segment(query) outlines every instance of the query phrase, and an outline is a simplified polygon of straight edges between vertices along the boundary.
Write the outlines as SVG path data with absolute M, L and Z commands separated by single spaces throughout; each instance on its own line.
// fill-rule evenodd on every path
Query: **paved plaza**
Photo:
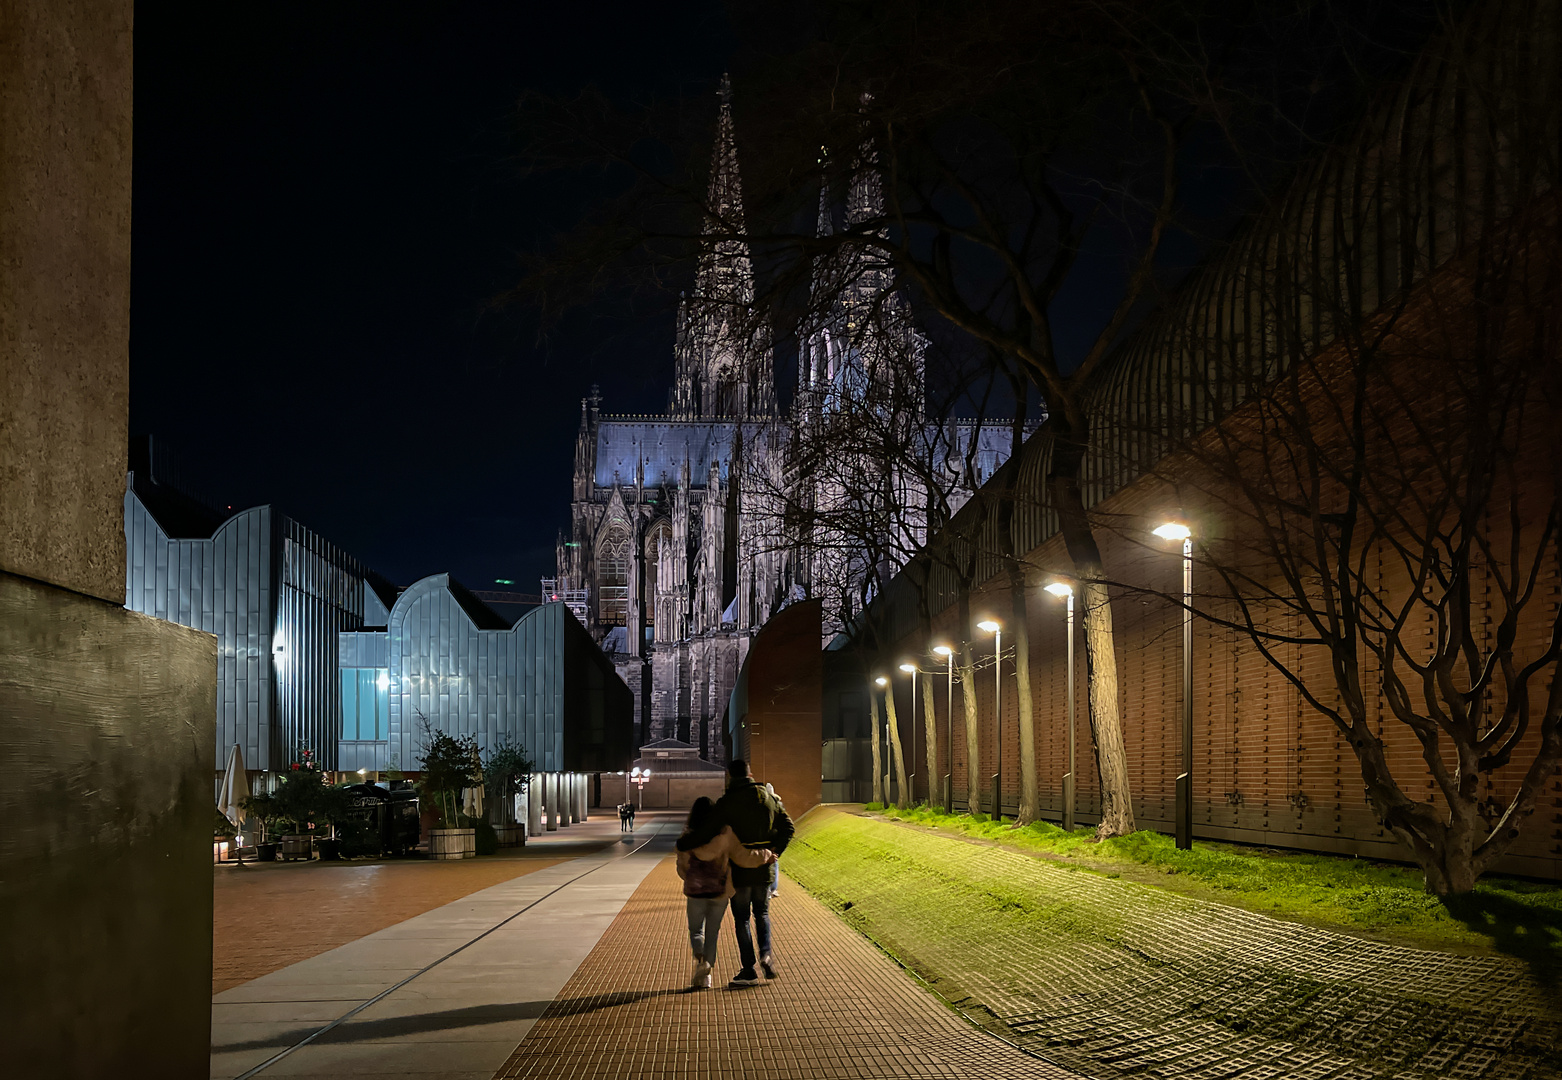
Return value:
M 359 864 L 220 871 L 219 897 L 249 897 L 264 907 L 248 962 L 276 969 L 214 993 L 211 1077 L 372 1076 L 427 1080 L 691 1080 L 739 1076 L 756 1080 L 843 1080 L 847 1078 L 1156 1077 L 1172 1080 L 1356 1080 L 1446 1077 L 1480 1080 L 1555 1078 L 1556 989 L 1535 983 L 1518 960 L 1433 953 L 1361 940 L 1063 868 L 1018 853 L 821 809 L 808 817 L 783 864 L 814 891 L 786 879 L 773 908 L 781 979 L 747 989 L 722 987 L 738 966 L 730 918 L 723 925 L 714 991 L 687 992 L 690 965 L 681 892 L 671 858 L 678 815 L 646 814 L 632 836 L 607 817 L 536 839 L 523 853 L 463 863 Z M 228 934 L 242 935 L 240 915 L 229 911 Z M 849 844 L 830 839 L 843 826 L 854 833 Z
M 512 859 L 506 879 L 213 995 L 212 1078 L 257 1076 L 370 1076 L 428 1080 L 488 1080 L 495 1076 L 683 1078 L 1030 1077 L 1061 1080 L 1074 1076 L 970 1026 L 800 888 L 788 884 L 774 908 L 782 979 L 750 989 L 685 992 L 690 967 L 681 893 L 670 857 L 679 822 L 671 815 L 646 815 L 633 835 L 619 835 L 617 820 L 601 819 L 540 840 L 527 849 L 536 867 Z M 717 972 L 724 980 L 737 966 L 730 919 L 724 926 Z M 313 913 L 344 902 L 321 894 L 291 931 L 307 939 Z M 321 867 L 295 866 L 275 873 L 324 880 Z M 472 873 L 464 864 L 427 865 L 427 870 Z M 274 889 L 275 915 L 286 906 Z

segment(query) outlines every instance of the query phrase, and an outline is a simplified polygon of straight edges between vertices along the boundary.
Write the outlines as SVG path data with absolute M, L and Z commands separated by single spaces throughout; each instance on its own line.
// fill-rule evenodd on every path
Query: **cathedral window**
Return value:
M 597 559 L 598 621 L 601 626 L 623 626 L 627 621 L 628 600 L 630 537 L 627 528 L 616 522 L 610 528 L 599 549 Z

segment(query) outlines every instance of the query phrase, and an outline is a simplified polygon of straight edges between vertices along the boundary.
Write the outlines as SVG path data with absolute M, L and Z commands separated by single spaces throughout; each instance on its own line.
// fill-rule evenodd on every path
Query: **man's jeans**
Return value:
M 742 967 L 751 970 L 756 962 L 755 946 L 750 933 L 750 913 L 751 909 L 757 930 L 759 953 L 763 955 L 771 952 L 771 928 L 769 912 L 770 900 L 767 883 L 756 886 L 737 888 L 731 902 Z
M 713 965 L 716 959 L 720 924 L 726 909 L 726 901 L 719 897 L 714 898 L 686 897 L 686 906 L 691 948 L 696 957 L 703 958 L 704 962 Z

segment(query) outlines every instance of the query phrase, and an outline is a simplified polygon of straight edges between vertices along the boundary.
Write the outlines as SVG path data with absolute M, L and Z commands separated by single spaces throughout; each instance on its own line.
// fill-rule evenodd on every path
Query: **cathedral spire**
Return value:
M 816 228 L 816 236 L 823 239 L 834 233 L 833 215 L 830 204 L 830 189 L 828 171 L 828 149 L 822 145 L 818 162 L 820 167 L 821 183 L 819 206 Z
M 754 309 L 755 289 L 751 257 L 748 244 L 731 103 L 731 79 L 724 74 L 720 83 L 716 139 L 711 160 L 702 247 L 693 291 L 679 320 L 684 335 L 676 350 L 677 373 L 672 414 L 679 419 L 758 418 L 773 415 L 775 407 L 773 364 L 768 334 Z

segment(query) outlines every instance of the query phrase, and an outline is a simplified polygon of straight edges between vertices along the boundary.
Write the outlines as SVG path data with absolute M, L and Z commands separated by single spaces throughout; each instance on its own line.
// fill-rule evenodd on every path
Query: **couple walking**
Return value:
M 760 982 L 755 960 L 768 980 L 778 977 L 772 950 L 769 905 L 776 860 L 793 837 L 793 824 L 771 787 L 755 784 L 744 761 L 735 759 L 728 766 L 727 791 L 717 803 L 701 796 L 691 810 L 686 828 L 678 841 L 677 870 L 684 883 L 690 941 L 696 963 L 690 988 L 709 989 L 722 917 L 731 904 L 742 968 L 728 984 L 731 988 L 753 986 Z M 750 929 L 751 915 L 758 940 L 758 956 Z

